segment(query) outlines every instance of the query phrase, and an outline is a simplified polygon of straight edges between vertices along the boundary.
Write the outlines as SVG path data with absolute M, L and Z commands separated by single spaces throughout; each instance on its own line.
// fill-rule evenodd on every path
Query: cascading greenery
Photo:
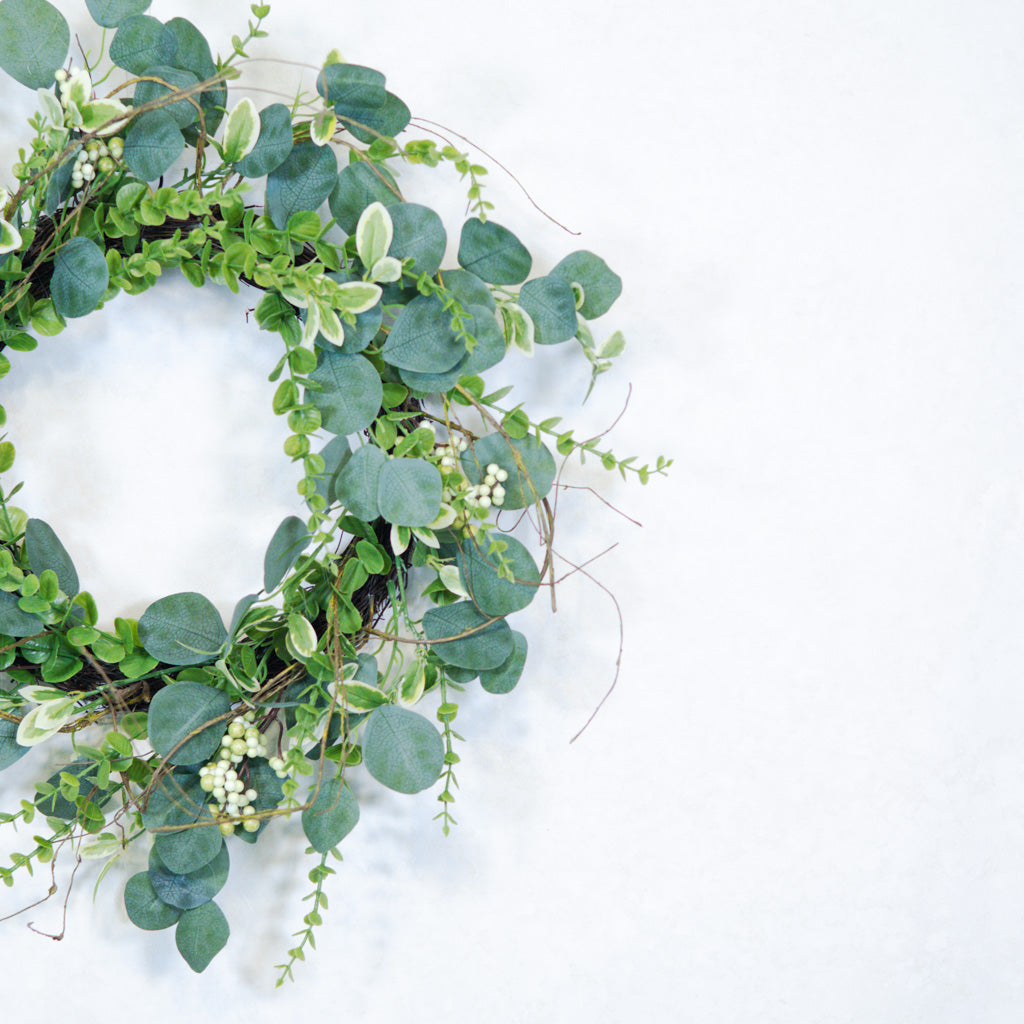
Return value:
M 177 948 L 193 970 L 202 972 L 229 939 L 229 925 L 214 899 L 227 880 L 231 842 L 255 842 L 276 816 L 298 814 L 312 855 L 312 904 L 278 980 L 291 976 L 326 908 L 327 859 L 357 823 L 360 811 L 346 771 L 358 765 L 392 791 L 415 794 L 441 783 L 442 828 L 452 823 L 456 693 L 476 679 L 488 693 L 509 693 L 524 671 L 528 641 L 506 621 L 550 582 L 556 454 L 596 455 L 606 468 L 647 478 L 670 465 L 637 466 L 517 407 L 500 405 L 510 388 L 491 389 L 483 377 L 507 357 L 576 339 L 596 378 L 623 348 L 621 333 L 597 345 L 587 322 L 608 312 L 622 282 L 597 255 L 580 250 L 531 280 L 531 254 L 514 234 L 489 218 L 481 167 L 453 146 L 398 138 L 411 124 L 410 112 L 377 71 L 329 56 L 316 77 L 316 94 L 262 108 L 227 97 L 270 8 L 253 4 L 247 35 L 233 37 L 230 56 L 216 59 L 198 27 L 179 17 L 164 23 L 145 13 L 150 0 L 85 0 L 102 39 L 79 68 L 69 64 L 70 30 L 62 14 L 46 0 L 1 0 L 0 68 L 39 95 L 30 147 L 20 150 L 10 189 L 0 189 L 0 348 L 25 352 L 122 293 L 141 294 L 172 270 L 192 283 L 259 288 L 256 322 L 282 339 L 272 411 L 288 420 L 285 454 L 296 464 L 306 515 L 283 521 L 266 548 L 262 590 L 241 598 L 228 624 L 200 593 L 178 593 L 155 601 L 138 620 L 118 617 L 108 629 L 53 529 L 12 504 L 22 484 L 0 486 L 0 770 L 40 743 L 60 743 L 68 762 L 2 820 L 17 825 L 43 817 L 49 830 L 0 872 L 6 885 L 67 850 L 72 858 L 114 859 L 143 836 L 152 844 L 148 869 L 129 878 L 123 897 L 128 917 L 143 930 L 175 928 Z M 438 214 L 401 194 L 397 173 L 402 164 L 452 165 L 467 186 L 471 215 L 460 228 L 457 267 L 442 269 L 449 236 Z M 540 560 L 498 520 L 503 509 L 535 526 Z M 438 693 L 437 724 L 414 709 L 427 692 Z M 1 440 L 0 480 L 10 480 L 15 447 Z

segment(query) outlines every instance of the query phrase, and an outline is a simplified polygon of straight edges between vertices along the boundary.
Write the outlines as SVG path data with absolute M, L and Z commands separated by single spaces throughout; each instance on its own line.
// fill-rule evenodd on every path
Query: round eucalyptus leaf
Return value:
M 138 624 L 140 640 L 144 649 L 153 657 L 166 664 L 183 666 L 204 664 L 214 659 L 227 639 L 227 632 L 216 609 L 208 599 L 198 593 L 184 592 L 159 599 L 147 608 Z
M 212 861 L 220 852 L 223 845 L 223 836 L 218 826 L 211 819 L 208 823 L 195 825 L 176 832 L 166 833 L 158 833 L 154 836 L 153 847 L 162 863 L 169 871 L 183 875 L 198 871 Z
M 532 259 L 527 249 L 511 231 L 495 222 L 471 218 L 463 224 L 458 255 L 459 264 L 486 282 L 501 285 L 516 285 L 526 280 L 532 265 Z
M 357 117 L 354 111 L 349 114 L 339 113 L 339 120 L 352 135 L 360 141 L 369 145 L 382 136 L 392 138 L 401 133 L 407 126 L 411 118 L 411 112 L 408 106 L 394 94 L 387 92 L 384 103 L 380 107 L 363 109 Z
M 381 515 L 387 522 L 402 526 L 427 526 L 439 516 L 444 482 L 434 465 L 423 459 L 413 458 L 397 458 L 386 461 L 381 469 L 378 482 L 377 500 Z
M 425 398 L 432 395 L 441 394 L 450 390 L 466 372 L 464 368 L 470 356 L 466 355 L 450 370 L 443 373 L 423 373 L 399 368 L 398 373 L 401 380 L 417 398 Z
M 381 378 L 371 363 L 363 355 L 349 355 L 333 348 L 320 350 L 316 368 L 309 377 L 321 386 L 321 390 L 308 392 L 306 397 L 320 412 L 324 429 L 341 436 L 359 432 L 371 424 L 380 410 L 384 394 Z
M 177 41 L 173 33 L 154 17 L 142 13 L 125 18 L 119 25 L 110 46 L 110 58 L 116 65 L 136 75 L 141 75 L 154 66 L 171 63 L 177 49 Z
M 375 108 L 383 105 L 386 98 L 385 75 L 377 70 L 361 65 L 341 62 L 331 64 L 322 69 L 317 78 L 316 87 L 319 94 L 332 105 L 341 105 L 356 108 Z
M 337 477 L 350 458 L 352 453 L 348 440 L 344 437 L 334 436 L 319 453 L 325 462 L 325 471 L 317 480 L 317 492 L 330 505 L 336 500 L 334 487 Z
M 344 323 L 344 340 L 340 346 L 335 346 L 318 336 L 318 343 L 320 347 L 329 350 L 333 348 L 344 355 L 354 355 L 363 352 L 375 338 L 380 330 L 383 319 L 383 305 L 379 303 L 372 308 L 362 313 L 356 314 L 356 320 L 355 324 Z
M 134 15 L 139 15 L 150 6 L 151 0 L 86 0 L 86 4 L 91 15 L 96 24 L 108 28 L 118 27 L 124 20 Z
M 576 282 L 583 288 L 584 300 L 580 308 L 580 314 L 589 319 L 597 318 L 607 312 L 622 292 L 622 279 L 612 271 L 602 259 L 589 251 L 581 250 L 568 255 L 550 272 L 549 277 L 560 277 L 571 283 Z
M 70 45 L 70 31 L 67 21 L 57 8 L 44 0 L 5 0 L 0 5 L 0 67 L 20 83 L 31 89 L 50 88 L 54 85 L 54 72 L 63 65 Z
M 59 587 L 68 597 L 73 597 L 79 593 L 79 578 L 71 558 L 51 527 L 41 520 L 29 518 L 25 532 L 26 553 L 32 572 L 38 575 L 49 568 L 57 575 Z
M 92 239 L 77 235 L 58 250 L 54 260 L 54 269 L 50 287 L 54 306 L 58 313 L 67 318 L 81 317 L 95 311 L 109 283 L 109 272 L 104 252 Z
M 76 804 L 64 796 L 59 790 L 62 773 L 71 775 L 77 778 L 79 783 L 78 796 L 87 796 L 93 801 L 101 804 L 105 802 L 104 796 L 95 790 L 98 767 L 95 761 L 75 761 L 55 772 L 47 779 L 47 783 L 56 790 L 48 796 L 39 796 L 35 802 L 43 815 L 71 822 L 76 818 L 78 811 Z
M 433 785 L 439 778 L 444 765 L 444 744 L 438 731 L 428 719 L 410 710 L 386 704 L 372 711 L 364 724 L 361 743 L 364 762 L 371 776 L 389 789 L 406 794 L 417 793 Z
M 379 517 L 381 513 L 378 502 L 378 486 L 382 468 L 388 460 L 384 452 L 374 445 L 363 445 L 354 452 L 335 480 L 334 491 L 337 499 L 351 515 L 368 522 Z
M 148 717 L 149 738 L 154 750 L 161 756 L 178 765 L 196 765 L 212 756 L 218 749 L 225 730 L 225 716 L 231 707 L 230 698 L 221 691 L 197 682 L 175 681 L 158 691 L 151 701 Z
M 386 169 L 365 161 L 346 165 L 339 173 L 329 198 L 329 207 L 340 229 L 348 234 L 353 234 L 363 211 L 376 200 L 389 207 L 402 201 L 394 178 Z
M 23 611 L 18 604 L 19 599 L 17 593 L 0 592 L 0 635 L 16 638 L 30 637 L 43 632 L 45 627 L 41 619 L 36 615 Z
M 521 677 L 525 664 L 528 647 L 526 637 L 520 632 L 512 630 L 513 652 L 503 664 L 494 669 L 481 671 L 479 676 L 482 687 L 486 692 L 497 695 L 505 694 L 513 690 Z
M 472 601 L 485 616 L 492 618 L 503 617 L 525 608 L 535 597 L 540 585 L 540 572 L 532 556 L 525 546 L 513 537 L 504 536 L 499 539 L 506 546 L 502 552 L 492 553 L 470 538 L 465 541 L 457 556 L 457 563 L 461 577 Z
M 139 106 L 160 100 L 174 92 L 196 86 L 199 80 L 193 72 L 166 65 L 155 65 L 145 70 L 146 79 L 138 82 L 135 88 L 134 105 Z M 178 100 L 159 108 L 169 114 L 179 128 L 184 128 L 198 120 L 199 93 L 193 93 L 190 98 Z M 149 79 L 160 79 L 155 81 Z
M 479 671 L 497 668 L 507 660 L 513 649 L 511 630 L 502 618 L 492 621 L 468 601 L 428 609 L 422 621 L 424 631 L 435 653 L 444 661 L 457 667 Z
M 166 23 L 166 27 L 174 34 L 177 43 L 174 57 L 171 62 L 174 67 L 191 72 L 202 82 L 216 76 L 217 70 L 209 43 L 195 25 L 183 18 L 173 18 Z M 204 91 L 199 97 L 200 106 L 203 108 L 207 133 L 213 135 L 216 131 L 222 118 L 227 100 L 227 88 L 221 84 Z M 198 125 L 186 129 L 185 134 L 192 145 L 197 141 Z
M 309 542 L 310 536 L 305 523 L 296 516 L 289 516 L 283 520 L 275 532 L 267 549 L 264 560 L 264 589 L 268 593 L 276 588 L 288 573 L 303 550 Z
M 155 892 L 159 898 L 172 907 L 188 910 L 209 902 L 223 887 L 227 879 L 230 865 L 227 847 L 222 843 L 218 852 L 212 860 L 199 869 L 186 873 L 175 872 L 163 860 L 155 844 L 150 853 L 148 873 Z
M 359 819 L 359 809 L 355 796 L 340 778 L 322 780 L 317 793 L 315 784 L 310 786 L 308 800 L 313 800 L 301 815 L 302 827 L 306 837 L 317 852 L 326 853 L 333 849 L 352 831 Z
M 175 767 L 169 772 L 163 772 L 152 788 L 141 809 L 143 825 L 148 829 L 181 829 L 191 825 L 207 812 L 209 797 L 201 788 L 199 775 L 195 772 L 181 767 Z
M 533 319 L 535 326 L 535 343 L 548 345 L 568 341 L 576 335 L 578 326 L 574 294 L 570 282 L 560 277 L 550 275 L 526 282 L 520 291 L 519 304 Z
M 403 203 L 395 206 L 390 212 L 394 232 L 388 254 L 401 260 L 411 257 L 414 261 L 412 272 L 417 275 L 424 273 L 433 276 L 440 267 L 444 257 L 447 243 L 447 236 L 441 217 L 429 207 L 411 203 Z
M 493 312 L 496 308 L 496 302 L 490 289 L 484 281 L 475 274 L 463 269 L 450 269 L 444 271 L 442 275 L 444 286 L 451 291 L 464 307 L 476 305 L 485 306 Z
M 460 367 L 462 375 L 478 375 L 498 364 L 504 359 L 507 349 L 505 338 L 492 309 L 484 305 L 469 305 L 466 310 L 470 315 L 470 319 L 466 326 L 467 331 L 475 340 L 474 347 Z
M 123 159 L 134 174 L 143 181 L 150 182 L 156 180 L 167 171 L 184 150 L 185 140 L 175 119 L 165 109 L 157 109 L 138 116 L 132 120 L 125 137 Z
M 273 222 L 280 229 L 284 231 L 292 214 L 302 211 L 315 211 L 329 196 L 337 181 L 338 171 L 334 151 L 329 147 L 320 147 L 306 140 L 294 146 L 285 160 L 267 176 L 265 197 L 266 209 Z
M 16 737 L 20 721 L 11 721 L 3 718 L 0 722 L 0 771 L 9 767 L 26 754 L 31 748 L 27 746 L 23 746 L 17 742 Z
M 399 312 L 381 352 L 382 357 L 392 366 L 422 373 L 440 373 L 452 369 L 466 354 L 465 343 L 457 337 L 451 326 L 451 313 L 444 308 L 440 299 L 434 295 L 420 295 L 413 299 Z
M 194 972 L 201 973 L 226 945 L 230 935 L 230 928 L 225 916 L 219 907 L 212 901 L 183 913 L 176 928 L 175 939 L 179 952 Z
M 140 871 L 128 879 L 124 891 L 124 905 L 129 919 L 138 927 L 145 930 L 161 930 L 169 927 L 178 921 L 182 914 L 182 910 L 166 903 L 157 895 L 148 871 Z
M 546 496 L 553 484 L 556 474 L 555 460 L 544 445 L 533 436 L 507 441 L 500 433 L 492 433 L 475 441 L 461 457 L 463 471 L 471 483 L 480 484 L 486 474 L 486 467 L 493 462 L 508 473 L 508 478 L 504 485 L 506 493 L 502 509 L 520 509 L 535 504 Z
M 294 145 L 293 140 L 290 111 L 284 104 L 274 103 L 260 111 L 260 132 L 253 150 L 234 165 L 235 169 L 245 177 L 254 178 L 266 175 L 280 167 L 290 153 Z

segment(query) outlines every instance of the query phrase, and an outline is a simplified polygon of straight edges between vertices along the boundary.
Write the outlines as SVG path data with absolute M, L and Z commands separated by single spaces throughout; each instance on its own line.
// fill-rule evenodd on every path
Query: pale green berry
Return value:
M 200 783 L 200 787 L 204 792 L 211 793 L 215 788 L 215 780 L 213 776 L 209 775 L 201 776 Z
M 235 830 L 235 823 L 230 821 L 222 821 L 219 826 L 221 833 L 226 836 L 229 836 L 233 834 Z
M 245 831 L 253 833 L 259 830 L 260 826 L 259 820 L 255 818 L 247 818 L 242 823 Z
M 247 745 L 243 739 L 234 739 L 231 744 L 230 748 L 232 755 L 244 755 L 247 749 Z
M 230 723 L 227 731 L 229 736 L 233 739 L 241 737 L 245 734 L 246 730 L 244 722 L 239 719 L 236 719 Z

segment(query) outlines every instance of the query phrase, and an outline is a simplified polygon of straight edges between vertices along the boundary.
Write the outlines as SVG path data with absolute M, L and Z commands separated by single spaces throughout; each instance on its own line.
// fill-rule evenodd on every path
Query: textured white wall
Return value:
M 578 246 L 602 253 L 626 282 L 608 326 L 625 328 L 631 348 L 573 420 L 584 434 L 612 423 L 633 383 L 632 403 L 611 437 L 619 454 L 675 455 L 672 477 L 643 489 L 587 471 L 573 482 L 600 485 L 639 530 L 581 490 L 564 495 L 559 547 L 582 561 L 619 542 L 592 570 L 624 608 L 626 641 L 618 689 L 580 741 L 567 744 L 611 682 L 617 648 L 615 607 L 600 589 L 577 576 L 563 585 L 557 617 L 537 607 L 522 616 L 532 644 L 528 675 L 512 696 L 470 698 L 458 723 L 466 738 L 453 837 L 439 837 L 433 798 L 378 794 L 348 841 L 317 953 L 293 988 L 272 991 L 273 970 L 303 914 L 296 827 L 238 854 L 222 901 L 235 930 L 230 944 L 200 979 L 186 971 L 168 933 L 143 934 L 121 919 L 118 869 L 90 905 L 90 880 L 76 888 L 65 940 L 57 945 L 9 921 L 0 930 L 6 1005 L 19 1015 L 65 1009 L 88 1021 L 113 1005 L 162 1020 L 293 1019 L 324 1011 L 357 1021 L 668 1022 L 795 1024 L 1017 1022 L 1024 997 L 1024 701 L 1021 696 L 1024 543 L 1020 318 L 1023 10 L 1011 2 L 759 3 L 588 5 L 557 0 L 498 5 L 295 1 L 277 4 L 261 54 L 316 63 L 334 45 L 350 60 L 380 68 L 414 112 L 461 131 L 511 168 L 543 208 L 582 235 L 572 238 L 543 218 L 495 168 L 489 179 L 496 218 L 530 239 L 541 271 Z M 255 581 L 265 539 L 292 500 L 267 408 L 266 340 L 242 324 L 242 304 L 171 285 L 139 302 L 123 298 L 19 364 L 1 386 L 36 513 L 58 527 L 105 607 L 133 610 L 174 589 L 200 589 L 227 605 Z M 585 376 L 561 350 L 546 353 L 522 393 L 539 412 L 583 393 Z M 222 48 L 246 17 L 246 4 L 156 0 L 152 14 L 188 17 Z M 24 113 L 1 113 L 5 162 Z M 265 65 L 277 87 L 294 88 L 300 68 Z M 4 803 L 14 803 L 21 764 L 3 777 Z M 59 906 L 26 917 L 57 931 Z

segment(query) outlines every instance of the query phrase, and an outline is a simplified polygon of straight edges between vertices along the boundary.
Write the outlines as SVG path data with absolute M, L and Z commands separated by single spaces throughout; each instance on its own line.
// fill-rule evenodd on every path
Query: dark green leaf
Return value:
M 207 808 L 210 798 L 201 788 L 198 774 L 185 768 L 175 767 L 169 772 L 163 772 L 142 807 L 142 819 L 146 829 L 169 828 L 179 829 L 189 826 L 207 814 Z
M 351 449 L 348 440 L 344 437 L 335 436 L 319 453 L 325 462 L 325 470 L 317 482 L 317 493 L 321 495 L 329 506 L 336 501 L 334 487 L 337 477 L 351 456 Z
M 411 257 L 414 261 L 412 272 L 418 275 L 424 273 L 433 276 L 441 266 L 447 243 L 447 236 L 441 219 L 437 213 L 428 207 L 410 203 L 396 205 L 390 211 L 393 227 L 393 239 L 387 254 L 402 260 Z
M 268 174 L 265 199 L 267 212 L 276 226 L 283 230 L 294 213 L 306 210 L 314 211 L 329 197 L 338 179 L 337 160 L 331 147 L 319 147 L 311 142 L 301 142 L 294 147 L 282 164 Z
M 174 67 L 191 72 L 202 82 L 216 75 L 217 68 L 208 42 L 195 25 L 183 18 L 172 18 L 165 26 L 174 34 L 177 44 L 172 63 Z M 206 131 L 211 135 L 215 133 L 223 115 L 223 109 L 227 102 L 227 91 L 225 85 L 219 85 L 203 92 L 198 99 L 204 111 Z M 191 144 L 197 142 L 198 126 L 187 128 L 185 134 Z
M 312 847 L 320 853 L 326 853 L 335 847 L 352 831 L 359 819 L 358 804 L 350 789 L 338 778 L 323 780 L 315 799 L 310 806 L 303 811 L 301 817 L 303 830 Z M 311 800 L 315 789 L 315 785 L 310 787 L 309 796 Z
M 138 82 L 135 88 L 134 105 L 139 106 L 160 100 L 174 92 L 187 89 L 198 84 L 199 79 L 192 72 L 167 65 L 158 65 L 147 69 L 145 73 L 148 78 L 161 79 L 158 81 L 145 80 Z M 199 100 L 199 93 L 194 93 L 188 98 L 179 100 L 159 108 L 171 116 L 178 128 L 185 128 L 198 119 L 197 105 Z
M 20 83 L 32 89 L 49 88 L 54 85 L 54 73 L 64 62 L 70 43 L 70 29 L 63 15 L 52 5 L 44 0 L 5 0 L 0 5 L 0 67 Z
M 466 325 L 467 332 L 474 338 L 476 343 L 472 351 L 459 367 L 461 375 L 478 375 L 500 363 L 506 355 L 506 344 L 504 334 L 491 308 L 483 305 L 469 305 L 466 311 L 471 315 Z
M 48 568 L 56 573 L 60 589 L 69 597 L 75 597 L 79 591 L 79 579 L 71 558 L 51 527 L 41 520 L 30 518 L 27 523 L 25 533 L 26 554 L 32 572 L 39 575 Z
M 5 769 L 17 761 L 32 748 L 17 744 L 16 735 L 20 722 L 3 719 L 0 723 L 0 770 Z
M 511 631 L 503 618 L 491 622 L 470 602 L 465 601 L 429 609 L 423 617 L 423 629 L 435 652 L 443 661 L 458 667 L 480 671 L 497 668 L 507 660 L 513 649 Z
M 362 121 L 367 114 L 383 107 L 386 101 L 385 76 L 378 71 L 360 65 L 345 63 L 335 63 L 324 68 L 318 76 L 316 86 L 321 96 L 334 106 L 335 112 L 343 117 Z
M 367 523 L 381 516 L 378 501 L 378 485 L 382 469 L 387 461 L 386 454 L 374 445 L 363 445 L 354 452 L 336 479 L 334 488 L 337 499 L 350 514 Z
M 154 110 L 133 119 L 126 133 L 123 158 L 125 162 L 136 176 L 146 182 L 154 181 L 167 171 L 184 150 L 185 142 L 180 129 L 172 116 L 165 110 Z
M 98 25 L 109 28 L 117 27 L 122 21 L 134 15 L 139 15 L 150 6 L 151 0 L 86 0 L 86 4 L 93 19 Z
M 159 599 L 148 607 L 139 622 L 139 633 L 142 646 L 152 656 L 169 665 L 198 665 L 214 660 L 227 638 L 227 633 L 216 609 L 208 599 L 197 593 L 185 592 Z
M 508 479 L 504 484 L 506 495 L 502 508 L 511 510 L 528 507 L 543 499 L 551 489 L 556 475 L 555 462 L 549 451 L 534 436 L 507 441 L 497 432 L 476 440 L 461 457 L 463 471 L 472 484 L 481 484 L 488 464 L 495 463 L 508 473 Z
M 522 286 L 518 304 L 530 315 L 535 325 L 535 343 L 548 345 L 560 343 L 571 339 L 576 335 L 578 328 L 574 294 L 570 283 L 563 278 L 551 275 L 531 280 Z
M 164 863 L 155 844 L 149 858 L 149 876 L 157 896 L 172 907 L 188 910 L 206 904 L 224 887 L 229 871 L 229 857 L 227 847 L 222 843 L 218 853 L 212 860 L 198 870 L 187 873 L 177 873 Z M 189 831 L 203 830 L 217 826 L 202 826 Z
M 144 74 L 150 68 L 171 63 L 177 49 L 177 38 L 157 19 L 143 13 L 125 18 L 120 24 L 110 46 L 110 58 L 116 65 L 136 75 Z
M 329 207 L 341 230 L 349 234 L 354 233 L 360 216 L 366 207 L 377 200 L 388 206 L 402 202 L 394 178 L 385 168 L 363 161 L 345 165 L 339 173 L 329 198 Z
M 531 554 L 519 541 L 512 537 L 502 537 L 506 549 L 499 554 L 492 554 L 468 538 L 459 551 L 457 558 L 458 567 L 465 586 L 477 608 L 487 617 L 496 618 L 511 614 L 526 607 L 537 594 L 540 583 L 540 572 Z M 499 573 L 500 567 L 510 572 L 513 578 L 509 579 Z
M 424 527 L 436 519 L 440 511 L 443 487 L 443 482 L 440 474 L 435 466 L 423 459 L 413 458 L 397 458 L 386 461 L 381 469 L 378 484 L 377 501 L 380 513 L 386 521 L 395 525 Z
M 79 236 L 70 240 L 58 250 L 54 260 L 54 270 L 50 286 L 54 306 L 58 313 L 67 318 L 82 317 L 94 311 L 102 298 L 109 282 L 109 272 L 104 252 L 92 239 Z
M 513 285 L 523 282 L 529 274 L 532 264 L 532 259 L 528 251 L 511 231 L 492 221 L 483 222 L 473 217 L 463 224 L 458 255 L 458 264 L 490 284 Z
M 201 973 L 226 944 L 230 935 L 230 929 L 224 914 L 216 904 L 211 901 L 197 908 L 189 910 L 182 914 L 177 926 L 175 938 L 178 950 L 193 971 Z
M 298 557 L 310 540 L 309 532 L 304 522 L 296 516 L 290 516 L 283 520 L 275 532 L 266 552 L 264 562 L 264 590 L 269 593 L 275 589 L 288 573 Z
M 44 631 L 45 626 L 42 621 L 35 615 L 22 611 L 17 603 L 19 599 L 17 593 L 0 592 L 0 635 L 18 638 L 33 636 Z
M 61 775 L 63 773 L 76 777 L 79 781 L 78 796 L 87 797 L 100 804 L 105 802 L 107 796 L 96 789 L 98 766 L 96 762 L 91 760 L 83 760 L 74 762 L 59 770 L 47 779 L 48 785 L 54 787 L 54 792 L 47 796 L 38 796 L 36 803 L 42 813 L 47 816 L 69 821 L 74 820 L 78 813 L 77 805 L 60 793 Z
M 176 923 L 181 916 L 182 911 L 165 903 L 155 891 L 148 871 L 142 871 L 132 876 L 125 885 L 124 894 L 124 904 L 129 919 L 138 927 L 145 930 L 159 930 L 167 928 Z
M 290 111 L 284 104 L 275 103 L 260 111 L 260 134 L 252 151 L 235 164 L 235 168 L 239 173 L 249 178 L 261 177 L 270 173 L 280 167 L 293 149 L 293 137 Z
M 582 250 L 573 253 L 563 259 L 550 273 L 549 277 L 560 277 L 570 282 L 578 283 L 584 290 L 584 300 L 579 312 L 586 318 L 592 319 L 600 316 L 607 312 L 622 292 L 622 279 L 611 270 L 601 258 L 590 252 Z
M 464 269 L 451 269 L 443 271 L 441 278 L 445 287 L 450 290 L 464 307 L 479 305 L 485 306 L 493 312 L 496 308 L 496 303 L 494 297 L 486 283 L 474 274 Z
M 320 349 L 317 367 L 309 377 L 321 386 L 321 391 L 310 391 L 305 398 L 321 412 L 323 428 L 341 437 L 365 429 L 375 418 L 380 410 L 383 394 L 381 379 L 371 363 L 363 355 L 347 355 L 336 349 Z
M 512 636 L 514 647 L 512 653 L 506 661 L 496 669 L 480 671 L 480 681 L 484 690 L 492 694 L 504 694 L 510 692 L 517 684 L 522 674 L 527 656 L 527 641 L 525 635 L 513 629 Z
M 181 875 L 186 875 L 198 871 L 210 863 L 219 854 L 223 844 L 223 836 L 219 828 L 213 821 L 171 833 L 156 833 L 153 848 L 157 854 L 161 863 L 170 871 Z
M 154 750 L 161 756 L 178 765 L 196 765 L 212 756 L 218 749 L 225 730 L 224 716 L 231 709 L 231 702 L 226 694 L 198 682 L 176 681 L 164 687 L 152 698 L 148 718 L 149 738 Z M 214 718 L 219 720 L 207 726 Z
M 444 765 L 444 744 L 438 731 L 428 719 L 407 709 L 387 705 L 372 710 L 363 726 L 362 743 L 363 758 L 369 772 L 375 779 L 394 791 L 410 794 L 422 791 L 435 783 L 439 777 Z
M 444 309 L 440 299 L 433 295 L 416 297 L 401 310 L 381 351 L 383 358 L 393 366 L 421 373 L 442 373 L 453 368 L 466 354 L 465 344 L 457 338 L 451 326 L 451 314 Z
M 338 110 L 339 120 L 355 138 L 366 144 L 372 144 L 375 139 L 382 137 L 393 138 L 402 132 L 407 126 L 411 118 L 411 112 L 406 104 L 394 94 L 387 92 L 384 104 L 376 108 L 366 108 L 357 117 L 354 111 L 347 113 Z

